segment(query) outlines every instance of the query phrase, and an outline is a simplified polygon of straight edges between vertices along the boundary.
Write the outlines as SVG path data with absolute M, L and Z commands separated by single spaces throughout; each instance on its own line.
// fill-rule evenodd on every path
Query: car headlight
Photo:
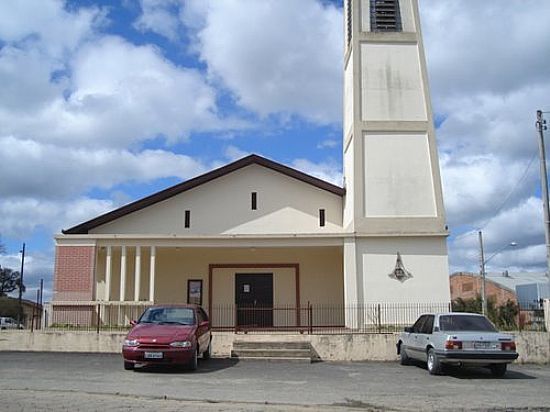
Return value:
M 123 345 L 126 346 L 131 347 L 135 347 L 139 345 L 139 344 L 138 340 L 134 339 L 125 339 Z
M 189 341 L 177 341 L 170 343 L 171 348 L 172 347 L 184 348 L 188 348 L 192 346 L 192 343 Z

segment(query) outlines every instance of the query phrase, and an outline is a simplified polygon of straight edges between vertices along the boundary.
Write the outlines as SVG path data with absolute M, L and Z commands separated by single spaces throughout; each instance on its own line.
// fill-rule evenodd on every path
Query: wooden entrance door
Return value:
M 267 273 L 255 274 L 248 273 L 244 274 L 235 274 L 235 302 L 237 310 L 237 327 L 250 327 L 264 328 L 273 326 L 273 273 Z

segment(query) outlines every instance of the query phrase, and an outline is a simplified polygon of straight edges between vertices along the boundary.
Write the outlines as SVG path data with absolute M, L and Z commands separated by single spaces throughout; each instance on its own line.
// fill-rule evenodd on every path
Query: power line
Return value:
M 472 230 L 462 234 L 454 238 L 454 241 L 456 241 L 469 236 L 476 235 L 478 231 L 482 230 L 498 215 L 510 199 L 520 185 L 527 177 L 528 173 L 534 162 L 537 157 L 537 152 L 535 152 L 528 163 L 523 173 L 512 189 L 504 199 L 503 201 L 492 215 L 476 230 Z
M 512 189 L 508 194 L 504 200 L 496 210 L 494 214 L 487 219 L 481 226 L 478 230 L 483 230 L 491 221 L 493 219 L 498 215 L 514 193 L 521 183 L 525 180 L 530 169 L 534 161 L 537 157 L 537 152 L 535 152 L 531 158 L 524 172 L 520 178 L 516 183 Z

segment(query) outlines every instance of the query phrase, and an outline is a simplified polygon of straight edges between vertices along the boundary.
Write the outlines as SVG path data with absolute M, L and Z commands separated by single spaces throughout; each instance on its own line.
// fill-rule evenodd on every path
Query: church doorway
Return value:
M 243 327 L 248 328 L 252 327 L 259 328 L 273 327 L 273 273 L 235 273 L 235 301 L 237 313 L 237 327 Z

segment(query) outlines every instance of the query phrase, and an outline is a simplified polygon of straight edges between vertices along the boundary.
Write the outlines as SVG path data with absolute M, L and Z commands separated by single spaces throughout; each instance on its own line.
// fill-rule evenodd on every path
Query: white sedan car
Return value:
M 438 314 L 422 314 L 412 327 L 407 327 L 399 336 L 397 344 L 397 353 L 400 357 L 401 365 L 407 365 L 413 358 L 427 363 L 429 373 L 434 375 L 441 374 L 443 364 L 451 364 L 461 366 L 488 366 L 494 376 L 501 377 L 506 373 L 507 365 L 518 358 L 515 341 L 512 335 L 499 333 L 491 322 L 483 315 L 468 313 L 438 313 Z

